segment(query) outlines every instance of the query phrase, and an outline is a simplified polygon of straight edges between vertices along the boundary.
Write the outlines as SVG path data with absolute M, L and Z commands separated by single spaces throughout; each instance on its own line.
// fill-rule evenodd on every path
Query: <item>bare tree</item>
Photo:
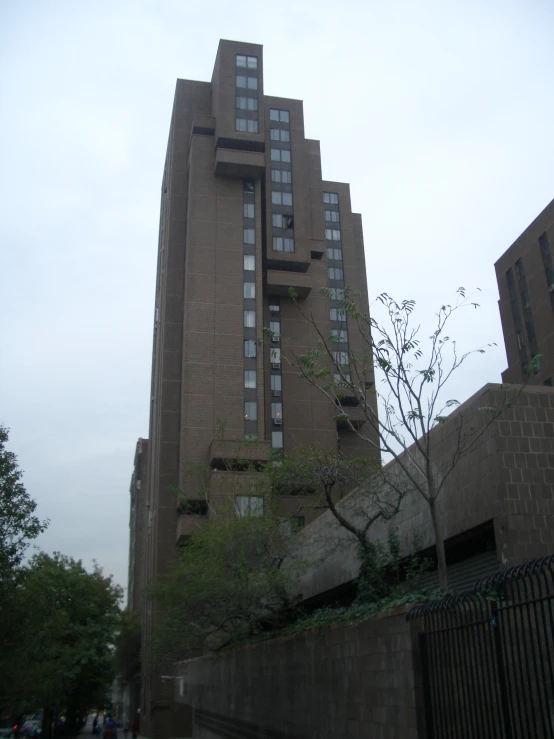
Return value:
M 461 353 L 446 331 L 453 315 L 464 309 L 479 307 L 466 294 L 464 288 L 457 289 L 455 303 L 442 305 L 436 315 L 435 327 L 428 339 L 423 338 L 421 325 L 414 319 L 415 300 L 404 300 L 399 303 L 384 292 L 376 300 L 386 309 L 383 323 L 360 310 L 357 303 L 358 293 L 347 288 L 340 290 L 325 288 L 321 294 L 338 301 L 338 314 L 343 322 L 343 328 L 357 331 L 361 339 L 361 351 L 337 351 L 344 336 L 340 331 L 329 337 L 291 289 L 290 294 L 301 316 L 312 326 L 317 338 L 316 347 L 301 355 L 283 354 L 285 360 L 298 369 L 303 380 L 323 393 L 337 408 L 338 418 L 376 453 L 385 454 L 394 460 L 404 479 L 403 483 L 385 478 L 387 486 L 396 486 L 399 504 L 404 491 L 417 491 L 429 507 L 435 537 L 440 588 L 447 590 L 448 582 L 443 533 L 437 503 L 448 479 L 460 461 L 472 451 L 487 429 L 506 409 L 513 406 L 523 388 L 504 388 L 504 401 L 498 405 L 479 409 L 481 414 L 477 422 L 469 423 L 463 411 L 447 415 L 461 403 L 445 394 L 454 373 L 474 354 L 483 354 L 493 343 Z M 434 428 L 447 423 L 454 442 L 450 450 L 439 448 L 437 435 L 432 433 Z M 362 411 L 364 423 L 353 423 L 350 414 L 352 404 Z M 368 382 L 375 369 L 380 372 L 380 384 Z

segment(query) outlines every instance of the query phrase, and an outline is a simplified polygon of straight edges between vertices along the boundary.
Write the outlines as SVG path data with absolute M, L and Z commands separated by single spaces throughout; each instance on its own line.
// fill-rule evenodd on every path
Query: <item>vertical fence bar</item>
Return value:
M 425 632 L 420 632 L 418 636 L 419 642 L 421 660 L 422 678 L 422 683 L 424 699 L 424 711 L 427 739 L 435 739 L 432 704 L 433 705 L 432 699 L 430 677 L 429 655 L 428 636 Z
M 500 692 L 500 698 L 504 727 L 505 739 L 513 739 L 509 709 L 509 700 L 506 682 L 506 678 L 503 652 L 500 634 L 500 626 L 498 616 L 498 608 L 496 603 L 492 605 L 491 614 L 491 622 L 496 655 L 496 660 L 498 667 L 498 681 Z

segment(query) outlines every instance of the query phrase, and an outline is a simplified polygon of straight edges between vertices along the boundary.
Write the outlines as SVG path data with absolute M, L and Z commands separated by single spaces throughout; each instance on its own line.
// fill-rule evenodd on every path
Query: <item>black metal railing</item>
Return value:
M 423 619 L 422 630 L 419 635 L 427 739 L 554 739 L 554 555 L 497 573 L 478 582 L 472 591 L 414 607 L 407 617 L 412 621 Z

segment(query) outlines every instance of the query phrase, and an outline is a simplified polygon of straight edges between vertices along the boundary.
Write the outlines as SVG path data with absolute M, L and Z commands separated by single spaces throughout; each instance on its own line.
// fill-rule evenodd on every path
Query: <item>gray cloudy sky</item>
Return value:
M 416 298 L 422 313 L 433 311 L 461 285 L 482 288 L 480 313 L 465 313 L 456 335 L 467 348 L 495 340 L 500 347 L 464 368 L 451 394 L 463 400 L 488 381 L 498 381 L 505 364 L 493 263 L 554 196 L 554 6 L 550 0 L 410 0 L 282 1 L 278 4 L 194 3 L 186 0 L 112 1 L 3 0 L 0 4 L 0 113 L 1 129 L 0 304 L 3 331 L 0 388 L 0 421 L 11 427 L 10 447 L 18 454 L 28 490 L 51 523 L 39 546 L 98 562 L 122 584 L 126 581 L 128 534 L 128 490 L 136 438 L 147 435 L 159 191 L 176 77 L 210 80 L 219 37 L 264 43 L 265 92 L 304 100 L 307 137 L 321 139 L 324 178 L 351 182 L 354 209 L 363 213 L 370 296 L 386 291 L 400 298 Z

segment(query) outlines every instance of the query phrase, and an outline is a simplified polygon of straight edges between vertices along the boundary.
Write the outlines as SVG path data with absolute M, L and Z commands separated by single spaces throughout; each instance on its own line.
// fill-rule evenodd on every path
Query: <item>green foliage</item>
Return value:
M 387 542 L 376 541 L 370 543 L 363 549 L 359 546 L 359 556 L 361 564 L 359 576 L 357 582 L 357 604 L 378 602 L 385 599 L 400 598 L 417 588 L 423 574 L 431 568 L 432 564 L 430 560 L 414 555 L 407 557 L 400 557 L 400 541 L 397 528 L 389 527 Z M 412 550 L 416 551 L 421 547 L 415 536 L 412 542 Z
M 8 429 L 0 425 L 0 600 L 4 600 L 8 595 L 8 591 L 16 582 L 21 572 L 21 566 L 25 552 L 30 540 L 35 539 L 48 525 L 47 521 L 41 523 L 34 513 L 37 504 L 29 495 L 21 481 L 23 472 L 18 468 L 17 458 L 13 452 L 7 451 L 5 445 L 8 440 Z
M 270 516 L 213 516 L 206 521 L 179 552 L 167 574 L 156 583 L 149 593 L 163 615 L 155 636 L 153 665 L 188 657 L 198 649 L 215 651 L 281 623 L 289 617 L 293 607 L 287 592 L 287 583 L 294 574 L 299 563 L 282 568 L 283 561 L 290 552 L 290 539 L 280 521 Z
M 118 631 L 115 640 L 115 667 L 117 675 L 124 683 L 128 683 L 140 672 L 141 662 L 141 625 L 138 612 L 125 609 L 121 614 Z
M 8 627 L 4 619 L 4 651 L 2 673 L 0 679 L 4 706 L 16 714 L 36 710 L 40 706 L 56 712 L 62 708 L 72 711 L 84 710 L 101 700 L 113 677 L 113 658 L 112 647 L 120 616 L 118 604 L 122 596 L 122 590 L 96 565 L 92 572 L 87 572 L 81 562 L 57 553 L 52 556 L 42 553 L 34 556 L 26 569 L 24 578 L 12 594 L 8 605 L 11 621 Z

